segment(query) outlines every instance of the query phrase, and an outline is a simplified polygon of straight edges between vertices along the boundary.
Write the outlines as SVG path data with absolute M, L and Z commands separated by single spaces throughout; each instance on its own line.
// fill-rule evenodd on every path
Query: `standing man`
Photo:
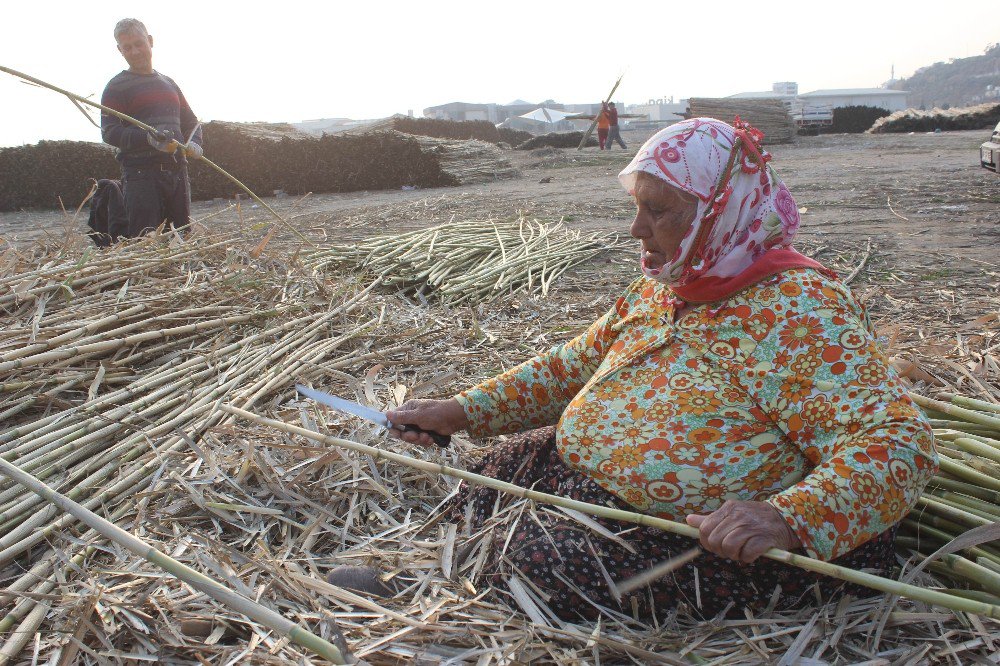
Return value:
M 102 96 L 102 104 L 156 128 L 158 132 L 150 133 L 108 113 L 101 113 L 102 140 L 118 149 L 117 158 L 121 163 L 126 213 L 128 218 L 127 237 L 137 237 L 156 229 L 165 221 L 176 230 L 184 229 L 189 224 L 190 188 L 187 172 L 187 158 L 197 159 L 202 156 L 202 133 L 198 122 L 177 84 L 170 78 L 155 71 L 152 66 L 153 39 L 142 22 L 128 17 L 118 22 L 114 30 L 117 47 L 129 66 L 109 82 Z
M 609 152 L 616 140 L 623 150 L 628 148 L 621 138 L 618 121 L 618 112 L 614 102 L 610 102 L 608 105 L 609 131 L 606 143 Z

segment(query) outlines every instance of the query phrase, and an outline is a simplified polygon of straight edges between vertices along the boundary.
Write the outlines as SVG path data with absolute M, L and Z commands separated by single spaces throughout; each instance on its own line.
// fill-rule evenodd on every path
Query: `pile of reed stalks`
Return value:
M 520 174 L 500 148 L 493 144 L 477 140 L 453 140 L 419 136 L 415 137 L 423 152 L 436 157 L 443 172 L 460 185 L 489 182 L 517 178 Z
M 351 285 L 311 277 L 285 261 L 257 259 L 232 236 L 168 243 L 164 237 L 144 239 L 106 252 L 65 252 L 60 247 L 7 248 L 1 258 L 5 276 L 0 282 L 0 312 L 4 322 L 0 343 L 0 455 L 113 523 L 136 525 L 137 498 L 168 466 L 173 457 L 196 449 L 204 434 L 231 419 L 216 409 L 220 400 L 255 406 L 297 378 L 315 375 L 322 362 L 332 369 L 357 363 L 353 339 L 373 327 Z M 77 521 L 4 477 L 0 481 L 0 664 L 17 656 L 45 620 L 50 606 L 45 596 L 93 554 L 93 532 L 78 528 Z
M 974 106 L 946 109 L 934 108 L 930 110 L 923 110 L 911 108 L 893 113 L 875 121 L 868 132 L 873 133 L 902 132 L 923 132 L 965 130 L 991 130 L 1000 120 L 1000 103 L 987 103 Z
M 509 147 L 515 147 L 532 138 L 532 134 L 528 131 L 515 129 L 507 127 L 498 127 L 497 129 L 501 142 Z
M 476 140 L 494 144 L 505 143 L 509 145 L 516 145 L 531 137 L 531 133 L 507 128 L 498 128 L 486 120 L 458 121 L 429 118 L 415 118 L 398 114 L 348 131 L 357 134 L 378 131 L 396 131 L 410 135 L 457 140 Z
M 852 105 L 844 107 L 835 107 L 832 112 L 833 117 L 831 126 L 819 128 L 819 133 L 865 133 L 879 119 L 890 115 L 890 111 L 884 108 L 865 105 Z
M 34 145 L 0 148 L 0 211 L 13 211 L 29 208 L 60 208 L 60 199 L 66 208 L 75 208 L 86 199 L 94 180 L 105 178 L 116 179 L 120 177 L 120 167 L 114 156 L 115 150 L 106 144 L 76 141 L 41 141 Z
M 245 124 L 214 121 L 203 125 L 205 155 L 264 197 L 278 190 L 293 194 L 395 189 L 403 187 L 432 187 L 456 185 L 459 181 L 441 168 L 437 152 L 423 150 L 414 137 L 396 132 L 379 132 L 360 135 L 330 135 L 316 138 L 276 124 Z M 60 199 L 66 208 L 76 208 L 86 197 L 94 179 L 121 177 L 112 147 L 98 143 L 59 141 L 43 141 L 33 145 L 0 149 L 0 212 L 29 208 L 60 208 Z M 198 161 L 189 167 L 192 200 L 231 198 L 242 191 L 227 178 Z M 497 157 L 486 157 L 483 151 L 455 150 L 450 148 L 443 151 L 453 171 L 464 172 L 459 162 L 467 155 L 474 161 L 470 171 L 485 171 L 484 162 L 495 163 L 497 173 L 505 174 L 508 170 Z
M 543 147 L 562 148 L 576 148 L 579 146 L 584 134 L 581 130 L 571 132 L 555 132 L 533 137 L 515 146 L 519 150 L 530 150 Z M 586 143 L 586 147 L 592 147 L 600 145 L 596 136 L 591 136 Z
M 780 99 L 714 98 L 690 98 L 689 103 L 690 117 L 708 117 L 732 124 L 737 114 L 744 121 L 748 122 L 764 133 L 763 145 L 785 143 L 794 141 L 797 131 L 788 109 Z
M 903 524 L 898 546 L 925 557 L 975 528 L 1000 524 L 1000 404 L 942 392 L 936 400 L 913 394 L 913 400 L 930 416 L 940 457 L 940 470 Z M 1000 536 L 984 543 L 970 543 L 957 553 L 947 554 L 929 565 L 931 571 L 957 583 L 961 589 L 947 589 L 951 593 L 979 598 L 995 604 L 1000 603 Z
M 379 236 L 351 246 L 327 248 L 310 254 L 307 261 L 318 269 L 345 269 L 364 272 L 385 286 L 424 298 L 431 296 L 450 304 L 492 300 L 519 292 L 547 294 L 553 283 L 571 267 L 592 260 L 602 253 L 618 247 L 617 237 L 600 234 L 585 235 L 567 230 L 562 223 L 545 224 L 522 217 L 515 222 L 475 221 L 452 222 L 403 234 Z
M 393 132 L 379 132 L 360 135 L 287 136 L 277 139 L 274 132 L 264 132 L 253 124 L 246 130 L 241 124 L 208 122 L 203 127 L 206 155 L 224 169 L 235 175 L 253 191 L 265 194 L 278 190 L 291 194 L 397 189 L 403 186 L 430 187 L 454 185 L 455 180 L 443 172 L 436 156 L 424 152 L 413 137 Z M 196 163 L 190 170 L 193 199 L 230 198 L 237 193 L 237 188 L 220 174 Z
M 797 612 L 752 614 L 740 619 L 700 622 L 684 607 L 659 625 L 614 613 L 593 624 L 557 620 L 542 596 L 528 589 L 518 598 L 493 588 L 484 571 L 492 538 L 557 507 L 517 499 L 477 533 L 446 514 L 445 502 L 456 490 L 455 480 L 365 454 L 320 446 L 299 436 L 232 418 L 221 404 L 454 467 L 467 467 L 494 442 L 472 443 L 457 435 L 449 450 L 425 450 L 387 437 L 375 427 L 300 399 L 292 388 L 298 380 L 381 409 L 414 397 L 445 397 L 584 329 L 601 305 L 580 299 L 519 299 L 517 307 L 415 305 L 408 299 L 378 293 L 332 264 L 335 247 L 304 255 L 297 246 L 267 245 L 221 234 L 174 241 L 162 237 L 137 240 L 101 253 L 84 242 L 0 248 L 0 315 L 4 324 L 0 340 L 0 455 L 185 564 L 329 639 L 341 630 L 353 654 L 371 664 L 426 663 L 770 663 L 897 662 L 986 660 L 1000 640 L 1000 628 L 991 620 L 887 596 L 828 604 Z M 121 549 L 4 478 L 0 483 L 0 663 L 322 663 L 314 655 Z M 934 419 L 946 463 L 906 522 L 902 545 L 924 555 L 998 505 L 988 482 L 998 406 L 948 396 L 949 405 L 916 398 Z M 325 583 L 325 573 L 339 564 L 373 564 L 399 585 L 392 598 L 364 598 Z M 989 578 L 967 575 L 968 564 L 947 556 L 913 582 L 990 600 Z M 998 544 L 984 542 L 957 556 L 988 570 Z M 480 223 L 511 256 L 510 229 Z M 472 247 L 487 246 L 485 235 L 455 225 Z M 399 247 L 435 250 L 404 235 Z M 526 238 L 544 231 L 524 221 Z M 439 227 L 437 242 L 452 238 Z
M 472 139 L 494 143 L 499 143 L 500 139 L 497 129 L 492 123 L 484 120 L 458 121 L 430 118 L 416 118 L 398 114 L 349 130 L 350 133 L 364 133 L 376 131 L 396 131 L 410 135 L 461 140 L 467 140 Z

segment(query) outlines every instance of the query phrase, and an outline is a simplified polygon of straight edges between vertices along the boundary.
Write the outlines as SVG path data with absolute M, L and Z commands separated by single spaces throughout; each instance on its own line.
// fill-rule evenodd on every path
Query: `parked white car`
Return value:
M 981 156 L 981 166 L 985 168 L 993 170 L 1000 174 L 1000 123 L 998 123 L 992 134 L 991 140 L 982 144 L 980 148 Z

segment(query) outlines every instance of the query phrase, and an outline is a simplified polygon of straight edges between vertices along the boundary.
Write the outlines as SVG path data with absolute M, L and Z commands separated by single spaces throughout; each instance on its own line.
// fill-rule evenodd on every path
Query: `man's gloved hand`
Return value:
M 150 131 L 147 135 L 147 140 L 150 145 L 157 150 L 165 153 L 172 154 L 176 151 L 179 145 L 176 141 L 173 134 L 170 130 L 158 130 L 155 133 Z
M 186 158 L 193 159 L 200 159 L 203 155 L 203 148 L 197 143 L 191 141 L 184 146 L 184 154 Z

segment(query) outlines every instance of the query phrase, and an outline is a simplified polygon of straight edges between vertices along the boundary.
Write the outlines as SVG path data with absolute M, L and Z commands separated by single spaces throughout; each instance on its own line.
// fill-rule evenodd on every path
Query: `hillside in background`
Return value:
M 911 107 L 923 108 L 965 106 L 987 102 L 1000 101 L 1000 43 L 988 46 L 984 55 L 952 60 L 948 63 L 940 62 L 920 69 L 908 78 L 896 81 L 887 86 L 892 89 L 909 91 L 908 102 Z

